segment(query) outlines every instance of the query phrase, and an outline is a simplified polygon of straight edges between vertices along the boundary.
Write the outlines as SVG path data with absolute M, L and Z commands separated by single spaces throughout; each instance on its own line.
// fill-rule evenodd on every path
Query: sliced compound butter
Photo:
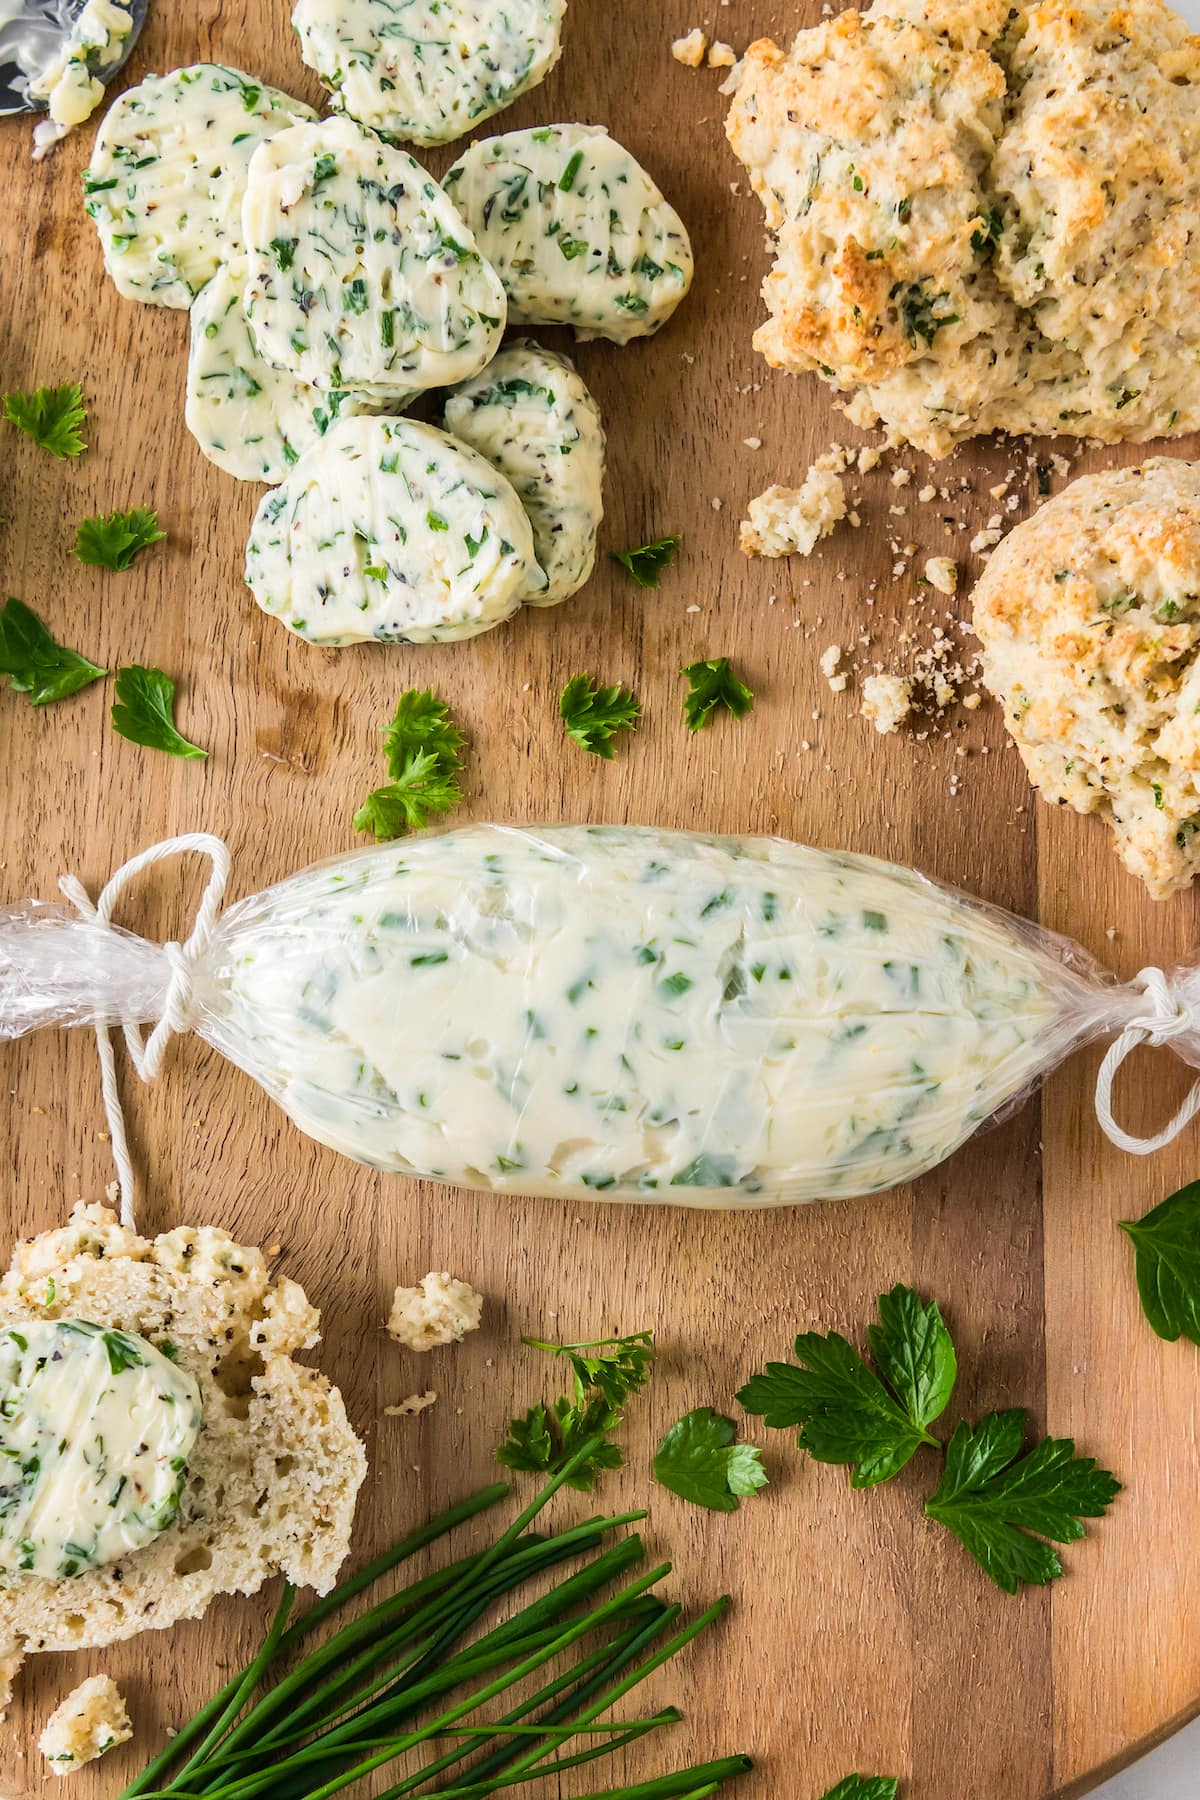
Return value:
M 602 488 L 605 465 L 605 435 L 598 407 L 571 362 L 525 339 L 506 346 L 484 371 L 448 396 L 443 419 L 447 430 L 485 456 L 513 485 L 531 521 L 538 571 L 546 580 L 523 597 L 528 604 L 551 605 L 570 597 L 588 580 L 594 566 L 597 532 L 603 513 Z
M 257 145 L 298 118 L 313 119 L 310 107 L 234 68 L 203 62 L 162 76 L 150 76 L 115 100 L 102 121 L 84 179 L 85 205 L 98 227 L 107 270 L 125 297 L 185 309 L 225 259 L 235 255 L 241 245 L 241 208 L 248 164 Z
M 260 503 L 248 543 L 245 577 L 259 606 L 308 641 L 329 646 L 361 642 L 436 642 L 472 637 L 504 621 L 518 609 L 536 564 L 529 521 L 511 485 L 478 453 L 431 426 L 403 419 L 358 417 L 340 420 L 304 455 L 283 484 Z
M 201 1425 L 200 1395 L 193 1378 L 142 1337 L 76 1320 L 40 1320 L 0 1329 L 0 1576 L 22 1572 L 57 1581 L 114 1561 L 154 1540 L 174 1520 L 188 1460 Z
M 665 323 L 692 285 L 693 257 L 686 227 L 636 160 L 601 127 L 566 124 L 508 133 L 473 143 L 447 173 L 444 184 L 505 286 L 511 323 L 562 324 L 621 343 L 654 333 Z
M 540 82 L 559 59 L 564 0 L 340 0 L 298 0 L 292 16 L 303 59 L 331 91 L 334 106 L 387 137 L 427 145 L 446 144 L 493 115 Z
M 882 1190 L 936 1165 L 1064 1052 L 1082 1005 L 1063 966 L 1022 939 L 1009 921 L 895 866 L 764 839 L 721 839 L 629 828 L 561 827 L 529 832 L 477 825 L 340 859 L 286 881 L 228 915 L 202 993 L 208 1038 L 265 1084 L 306 1132 L 354 1158 L 383 1169 L 495 1190 L 719 1205 L 815 1200 Z
M 244 265 L 223 266 L 197 297 L 190 314 L 191 340 L 187 375 L 185 419 L 203 454 L 228 473 L 242 480 L 277 484 L 338 418 L 379 410 L 379 404 L 370 397 L 341 390 L 319 390 L 303 384 L 287 371 L 278 369 L 261 355 L 243 305 Z
M 254 152 L 242 212 L 248 256 L 246 311 L 263 354 L 310 385 L 393 395 L 458 382 L 482 368 L 499 346 L 507 307 L 498 277 L 481 256 L 470 231 L 434 179 L 407 153 L 388 146 L 342 117 L 284 131 Z

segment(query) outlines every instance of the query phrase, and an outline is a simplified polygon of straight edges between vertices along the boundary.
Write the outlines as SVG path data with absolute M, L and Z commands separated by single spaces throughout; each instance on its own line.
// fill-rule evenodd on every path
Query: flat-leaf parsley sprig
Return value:
M 897 1800 L 899 1789 L 899 1779 L 879 1776 L 866 1776 L 854 1773 L 845 1777 L 823 1795 L 821 1800 Z
M 53 387 L 43 387 L 30 394 L 12 392 L 4 396 L 4 412 L 7 420 L 32 439 L 37 444 L 59 458 L 77 457 L 87 447 L 81 433 L 87 418 L 80 384 L 76 382 Z
M 721 707 L 737 718 L 745 717 L 753 706 L 754 698 L 752 690 L 736 676 L 728 659 L 723 657 L 696 662 L 683 668 L 680 673 L 689 685 L 683 700 L 683 708 L 689 731 L 694 733 L 706 724 L 717 707 Z
M 680 1419 L 666 1434 L 653 1461 L 653 1473 L 659 1483 L 682 1498 L 709 1509 L 724 1512 L 738 1511 L 741 1499 L 758 1493 L 768 1482 L 760 1450 L 752 1445 L 735 1443 L 736 1430 L 732 1421 L 708 1407 L 697 1408 Z
M 103 567 L 115 572 L 127 571 L 140 551 L 165 538 L 166 534 L 159 526 L 156 512 L 151 509 L 140 507 L 126 512 L 114 511 L 106 517 L 96 516 L 84 519 L 79 525 L 74 553 L 78 560 L 86 565 Z
M 160 669 L 131 665 L 118 669 L 115 680 L 115 701 L 111 710 L 111 723 L 118 734 L 139 745 L 154 748 L 183 759 L 205 759 L 209 753 L 182 736 L 174 724 L 175 682 Z
M 1134 1244 L 1136 1278 L 1142 1309 L 1153 1330 L 1166 1341 L 1176 1342 L 1181 1336 L 1200 1347 L 1200 1182 L 1192 1182 L 1166 1198 L 1137 1221 L 1121 1221 L 1120 1228 Z
M 801 1426 L 799 1443 L 815 1460 L 851 1465 L 853 1487 L 867 1487 L 893 1478 L 923 1446 L 943 1450 L 928 1428 L 949 1404 L 956 1376 L 955 1348 L 936 1304 L 899 1285 L 879 1298 L 880 1322 L 867 1331 L 878 1374 L 839 1333 L 803 1333 L 795 1340 L 799 1366 L 775 1362 L 749 1381 L 737 1396 L 748 1411 L 764 1416 L 770 1427 Z M 1043 1584 L 1063 1574 L 1059 1557 L 1042 1538 L 1065 1544 L 1084 1537 L 1083 1519 L 1103 1516 L 1121 1485 L 1090 1458 L 1076 1456 L 1074 1440 L 1046 1437 L 1025 1451 L 1026 1413 L 1017 1408 L 988 1415 L 976 1426 L 960 1422 L 945 1450 L 941 1481 L 924 1506 L 928 1517 L 951 1531 L 994 1583 L 1012 1595 L 1022 1583 Z
M 1042 1537 L 1064 1544 L 1084 1538 L 1083 1518 L 1101 1518 L 1121 1488 L 1119 1482 L 1091 1459 L 1074 1456 L 1074 1440 L 1046 1438 L 1022 1455 L 1026 1426 L 1026 1410 L 1019 1408 L 987 1415 L 976 1428 L 961 1422 L 946 1449 L 944 1473 L 937 1489 L 924 1506 L 927 1516 L 949 1528 L 999 1588 L 1014 1595 L 1022 1583 L 1043 1585 L 1063 1574 L 1061 1561 Z
M 663 572 L 675 561 L 682 540 L 678 534 L 671 534 L 645 545 L 630 550 L 609 552 L 611 560 L 624 568 L 642 588 L 657 588 Z
M 597 684 L 588 673 L 580 673 L 568 681 L 561 694 L 559 709 L 567 734 L 585 750 L 606 760 L 614 760 L 614 751 L 611 740 L 617 733 L 635 729 L 641 717 L 641 703 L 631 691 L 617 685 L 605 686 Z
M 496 1452 L 500 1464 L 511 1469 L 555 1473 L 572 1463 L 585 1443 L 592 1443 L 592 1450 L 572 1468 L 568 1483 L 581 1491 L 591 1491 L 599 1472 L 623 1467 L 623 1453 L 609 1435 L 622 1421 L 625 1401 L 644 1386 L 649 1377 L 654 1355 L 653 1335 L 645 1331 L 625 1337 L 562 1345 L 529 1338 L 522 1340 L 528 1345 L 567 1360 L 573 1373 L 572 1395 L 561 1397 L 548 1408 L 542 1401 L 510 1422 L 509 1435 Z
M 880 1322 L 867 1333 L 881 1374 L 874 1373 L 841 1333 L 802 1333 L 794 1341 L 799 1365 L 772 1362 L 741 1389 L 736 1397 L 749 1413 L 762 1415 L 770 1428 L 800 1426 L 799 1445 L 818 1461 L 852 1466 L 851 1486 L 861 1489 L 893 1478 L 923 1445 L 940 1447 L 927 1428 L 944 1411 L 953 1389 L 957 1365 L 952 1341 L 935 1302 L 923 1303 L 913 1291 L 898 1285 L 879 1300 Z
M 39 706 L 63 699 L 104 676 L 107 671 L 75 651 L 58 644 L 34 611 L 19 600 L 11 597 L 0 612 L 0 675 L 5 676 L 15 692 L 28 694 L 31 704 Z
M 354 815 L 354 829 L 385 841 L 425 827 L 432 816 L 450 811 L 462 801 L 462 753 L 466 741 L 444 704 L 432 689 L 409 690 L 400 696 L 394 715 L 384 731 L 384 750 L 391 781 L 372 792 Z

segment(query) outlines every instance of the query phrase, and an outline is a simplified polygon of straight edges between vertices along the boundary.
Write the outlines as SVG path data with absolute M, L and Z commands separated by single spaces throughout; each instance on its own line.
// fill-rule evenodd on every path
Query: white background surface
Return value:
M 1164 1745 L 1097 1790 L 1088 1800 L 1200 1800 L 1200 1719 Z

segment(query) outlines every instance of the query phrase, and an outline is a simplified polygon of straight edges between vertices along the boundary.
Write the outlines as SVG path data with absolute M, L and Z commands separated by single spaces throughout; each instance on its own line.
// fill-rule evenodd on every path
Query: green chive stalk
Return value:
M 501 1483 L 483 1490 L 407 1536 L 289 1624 L 293 1591 L 286 1589 L 258 1654 L 217 1693 L 124 1791 L 121 1800 L 332 1800 L 390 1763 L 442 1743 L 433 1759 L 407 1769 L 379 1800 L 477 1800 L 602 1759 L 682 1718 L 669 1706 L 639 1718 L 601 1718 L 724 1614 L 724 1598 L 678 1630 L 681 1609 L 655 1592 L 672 1567 L 666 1562 L 612 1590 L 644 1557 L 636 1532 L 602 1548 L 604 1538 L 642 1519 L 643 1512 L 596 1518 L 549 1537 L 531 1529 L 550 1499 L 602 1442 L 598 1436 L 582 1447 L 483 1552 L 458 1559 L 384 1597 L 302 1654 L 302 1640 L 422 1549 L 491 1506 L 508 1491 Z M 583 1797 L 587 1800 L 704 1800 L 753 1764 L 735 1756 Z M 588 1560 L 480 1635 L 475 1629 L 491 1608 L 569 1559 Z M 522 1692 L 498 1719 L 493 1702 L 518 1685 Z M 541 1672 L 547 1677 L 530 1693 L 530 1681 Z

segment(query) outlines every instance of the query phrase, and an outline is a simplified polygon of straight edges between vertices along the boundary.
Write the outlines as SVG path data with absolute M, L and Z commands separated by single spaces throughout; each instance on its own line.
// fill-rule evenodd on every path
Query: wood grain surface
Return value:
M 269 1246 L 324 1310 L 320 1363 L 341 1384 L 372 1459 L 355 1542 L 360 1556 L 489 1477 L 503 1421 L 551 1384 L 522 1332 L 576 1337 L 654 1327 L 659 1373 L 628 1424 L 629 1471 L 606 1484 L 605 1503 L 651 1503 L 650 1540 L 677 1560 L 673 1587 L 689 1603 L 728 1590 L 736 1608 L 656 1689 L 685 1706 L 688 1724 L 621 1764 L 626 1778 L 729 1749 L 759 1757 L 746 1800 L 808 1800 L 852 1768 L 903 1775 L 911 1800 L 1034 1800 L 1075 1788 L 1200 1703 L 1200 1517 L 1196 1352 L 1158 1342 L 1140 1318 L 1126 1244 L 1115 1228 L 1195 1172 L 1196 1136 L 1144 1163 L 1109 1148 L 1091 1114 L 1096 1054 L 1077 1057 L 1024 1109 L 915 1186 L 867 1203 L 719 1214 L 493 1199 L 377 1176 L 305 1140 L 249 1080 L 195 1042 L 179 1042 L 153 1089 L 125 1080 L 145 1229 L 206 1220 Z M 747 563 L 735 545 L 745 501 L 772 481 L 797 482 L 815 453 L 854 436 L 815 383 L 772 375 L 750 349 L 765 259 L 760 211 L 724 141 L 718 75 L 675 65 L 668 41 L 696 23 L 737 44 L 814 21 L 818 3 L 572 0 L 561 66 L 500 128 L 571 119 L 603 122 L 645 162 L 692 229 L 699 267 L 695 291 L 660 338 L 623 349 L 592 342 L 576 352 L 610 430 L 605 549 L 681 530 L 683 558 L 657 592 L 642 592 L 605 559 L 582 596 L 459 647 L 314 650 L 259 613 L 240 579 L 244 540 L 259 494 L 206 463 L 182 423 L 187 331 L 183 314 L 123 302 L 108 282 L 78 188 L 92 127 L 35 168 L 25 120 L 1 128 L 0 374 L 5 390 L 83 377 L 90 409 L 87 455 L 61 464 L 7 429 L 0 464 L 3 585 L 39 610 L 60 638 L 106 664 L 154 663 L 178 678 L 180 726 L 212 754 L 182 763 L 122 741 L 106 722 L 111 683 L 41 711 L 1 692 L 3 902 L 48 895 L 64 869 L 96 886 L 122 858 L 169 833 L 205 827 L 231 844 L 235 897 L 353 844 L 352 811 L 381 776 L 380 729 L 403 688 L 435 683 L 471 737 L 468 819 L 616 821 L 783 835 L 905 861 L 1075 936 L 1123 974 L 1195 951 L 1199 915 L 1191 897 L 1156 907 L 1120 869 L 1101 825 L 1051 813 L 1032 798 L 994 708 L 952 712 L 926 735 L 879 738 L 816 666 L 829 642 L 893 666 L 945 618 L 915 581 L 927 554 L 967 555 L 968 538 L 998 505 L 987 490 L 1015 466 L 1022 517 L 1035 500 L 1024 447 L 982 446 L 936 475 L 967 487 L 950 504 L 918 505 L 925 464 L 902 490 L 882 470 L 859 483 L 861 520 L 806 563 Z M 888 1488 L 856 1495 L 842 1471 L 802 1462 L 790 1433 L 760 1432 L 773 1485 L 736 1517 L 709 1515 L 650 1488 L 647 1458 L 667 1425 L 692 1405 L 727 1407 L 745 1376 L 814 1325 L 860 1337 L 878 1292 L 900 1279 L 940 1298 L 959 1343 L 963 1413 L 1015 1403 L 1113 1468 L 1127 1485 L 1111 1515 L 1065 1552 L 1068 1575 L 1051 1590 L 1005 1598 L 920 1511 L 932 1467 L 920 1458 Z M 34 1740 L 48 1710 L 84 1673 L 108 1668 L 128 1691 L 137 1742 L 73 1784 L 79 1800 L 113 1793 L 255 1642 L 272 1596 L 218 1603 L 202 1623 L 29 1669 L 0 1745 L 0 1790 L 14 1796 L 44 1788 Z M 10 1160 L 3 1238 L 48 1229 L 112 1178 L 92 1041 L 81 1031 L 0 1047 Z M 318 102 L 293 45 L 286 0 L 157 0 L 127 78 L 204 58 L 225 59 Z M 462 1272 L 489 1296 L 483 1332 L 419 1362 L 382 1334 L 391 1288 L 433 1266 Z M 555 713 L 562 682 L 579 668 L 637 687 L 646 725 L 609 766 L 567 744 Z M 68 553 L 81 516 L 140 503 L 157 507 L 170 536 L 124 576 L 81 567 Z M 688 737 L 680 715 L 680 664 L 730 653 L 759 696 L 752 718 Z M 145 885 L 125 921 L 158 936 L 185 931 L 199 872 L 179 864 Z M 1164 1118 L 1184 1079 L 1162 1053 L 1123 1076 L 1120 1106 L 1133 1121 Z M 383 1418 L 382 1407 L 428 1384 L 440 1401 L 419 1419 Z M 895 542 L 921 546 L 897 579 Z

